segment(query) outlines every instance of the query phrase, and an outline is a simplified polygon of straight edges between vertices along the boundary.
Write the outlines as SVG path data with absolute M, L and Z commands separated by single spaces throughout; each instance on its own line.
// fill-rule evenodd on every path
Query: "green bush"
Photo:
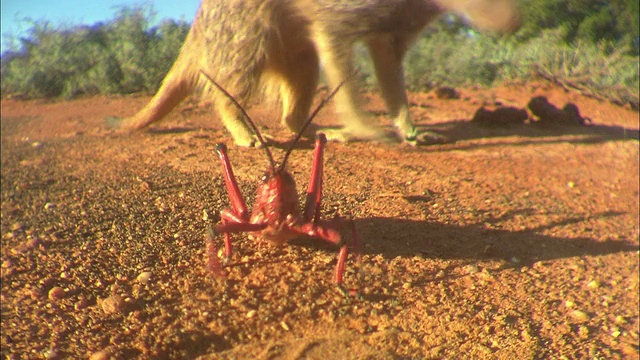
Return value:
M 529 71 L 528 76 L 520 70 L 514 77 L 521 78 L 536 76 L 551 80 L 568 88 L 573 88 L 592 96 L 612 100 L 619 104 L 630 103 L 638 108 L 639 70 L 639 64 L 638 57 L 628 55 L 628 48 L 617 48 L 608 42 L 594 43 L 579 41 L 572 45 L 553 40 L 558 38 L 551 31 L 520 46 L 512 62 Z
M 488 87 L 507 82 L 526 81 L 535 78 L 545 78 L 568 88 L 574 88 L 589 95 L 604 99 L 608 99 L 620 104 L 630 103 L 637 108 L 639 97 L 639 57 L 629 55 L 629 48 L 618 48 L 605 40 L 596 44 L 585 41 L 578 41 L 568 45 L 563 39 L 563 29 L 545 30 L 536 37 L 519 43 L 517 37 L 497 38 L 468 31 L 451 32 L 445 31 L 433 31 L 420 38 L 407 56 L 404 63 L 407 85 L 412 90 L 427 90 L 441 86 L 475 86 Z M 372 84 L 374 80 L 372 67 L 364 51 L 359 50 L 356 57 L 359 66 L 368 84 Z
M 511 51 L 511 46 L 499 46 L 498 40 L 484 36 L 461 34 L 450 34 L 442 32 L 438 32 L 426 36 L 419 40 L 416 45 L 408 54 L 405 60 L 405 64 L 408 87 L 415 89 L 427 89 L 442 85 L 457 86 L 469 85 L 490 86 L 501 79 L 501 72 L 506 62 L 510 61 Z
M 191 25 L 183 22 L 177 23 L 172 20 L 165 20 L 152 29 L 149 24 L 152 13 L 151 9 L 122 7 L 117 13 L 114 20 L 89 26 L 70 26 L 66 25 L 54 26 L 50 22 L 26 20 L 31 25 L 28 38 L 20 39 L 20 49 L 13 49 L 2 55 L 2 97 L 18 94 L 33 98 L 44 97 L 62 97 L 67 98 L 83 95 L 144 92 L 154 92 L 174 61 Z

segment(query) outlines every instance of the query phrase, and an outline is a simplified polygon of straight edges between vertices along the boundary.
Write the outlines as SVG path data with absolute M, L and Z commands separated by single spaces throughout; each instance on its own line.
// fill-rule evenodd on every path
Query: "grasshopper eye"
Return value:
M 262 183 L 266 183 L 269 177 L 269 173 L 267 172 L 265 172 L 260 179 L 260 180 Z

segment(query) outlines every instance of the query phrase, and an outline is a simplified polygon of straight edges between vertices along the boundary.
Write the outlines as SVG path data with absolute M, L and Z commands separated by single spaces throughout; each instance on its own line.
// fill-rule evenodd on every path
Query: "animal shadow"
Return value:
M 483 106 L 478 109 L 471 120 L 454 120 L 433 126 L 423 126 L 427 130 L 434 130 L 448 139 L 451 144 L 460 141 L 484 138 L 515 136 L 523 138 L 514 141 L 514 145 L 525 145 L 533 143 L 548 143 L 559 142 L 582 143 L 597 143 L 618 140 L 640 139 L 640 134 L 638 130 L 617 126 L 595 124 L 590 118 L 582 116 L 577 105 L 568 102 L 563 108 L 559 108 L 549 102 L 545 96 L 538 96 L 531 99 L 526 108 L 503 106 L 491 109 Z M 571 136 L 571 138 L 557 139 L 563 136 Z M 469 147 L 478 147 L 484 145 L 474 145 Z M 454 147 L 459 150 L 459 145 Z

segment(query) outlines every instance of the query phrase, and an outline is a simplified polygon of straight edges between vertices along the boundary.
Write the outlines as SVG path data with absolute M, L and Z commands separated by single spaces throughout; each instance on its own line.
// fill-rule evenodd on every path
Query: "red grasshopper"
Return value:
M 320 110 L 336 93 L 342 85 L 344 81 L 325 98 L 312 113 L 287 150 L 281 163 L 277 166 L 267 145 L 256 126 L 242 107 L 231 95 L 202 70 L 201 73 L 232 101 L 237 106 L 252 129 L 265 152 L 270 163 L 269 168 L 258 186 L 255 204 L 250 215 L 234 175 L 225 144 L 218 144 L 216 148 L 224 173 L 224 180 L 227 192 L 230 198 L 232 208 L 220 211 L 221 223 L 209 229 L 208 250 L 209 261 L 208 266 L 212 272 L 218 273 L 221 267 L 217 257 L 214 241 L 216 234 L 224 234 L 225 262 L 230 258 L 232 251 L 230 234 L 247 232 L 275 246 L 281 246 L 293 239 L 303 236 L 315 237 L 330 243 L 340 246 L 335 271 L 335 282 L 340 292 L 347 295 L 342 286 L 344 267 L 348 252 L 347 244 L 336 229 L 339 225 L 338 218 L 330 221 L 320 219 L 320 209 L 322 193 L 323 159 L 323 152 L 326 141 L 324 134 L 318 134 L 315 143 L 311 179 L 307 191 L 306 202 L 302 213 L 297 199 L 298 194 L 294 180 L 285 168 L 288 157 L 305 130 Z M 359 239 L 354 224 L 350 221 L 355 252 L 359 259 Z

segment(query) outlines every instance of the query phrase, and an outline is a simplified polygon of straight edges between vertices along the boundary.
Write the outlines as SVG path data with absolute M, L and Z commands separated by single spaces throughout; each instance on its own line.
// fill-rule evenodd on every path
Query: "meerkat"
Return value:
M 438 16 L 446 12 L 453 12 L 464 16 L 477 28 L 491 31 L 508 32 L 518 28 L 519 16 L 516 0 L 212 0 L 203 0 L 177 59 L 163 81 L 159 90 L 146 106 L 131 118 L 123 119 L 120 127 L 126 131 L 141 129 L 163 118 L 180 102 L 197 89 L 210 98 L 224 125 L 238 146 L 256 146 L 255 136 L 243 121 L 242 114 L 225 98 L 216 93 L 201 75 L 201 69 L 214 76 L 216 81 L 243 104 L 260 94 L 266 99 L 280 99 L 282 106 L 282 123 L 293 133 L 297 133 L 308 116 L 318 84 L 321 63 L 331 87 L 335 87 L 352 72 L 354 45 L 361 41 L 369 51 L 384 101 L 399 137 L 410 144 L 420 140 L 410 117 L 402 61 L 411 45 L 425 27 Z M 360 108 L 354 79 L 349 79 L 335 98 L 336 108 L 344 127 L 333 131 L 323 130 L 329 139 L 341 141 L 381 139 L 384 132 L 368 123 L 366 114 Z M 319 130 L 317 126 L 308 129 L 305 135 L 312 136 Z

